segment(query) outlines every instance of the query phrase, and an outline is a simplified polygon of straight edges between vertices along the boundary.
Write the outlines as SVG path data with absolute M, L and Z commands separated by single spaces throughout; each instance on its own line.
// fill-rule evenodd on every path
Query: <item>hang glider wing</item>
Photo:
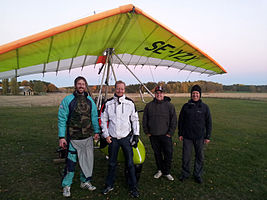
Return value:
M 195 46 L 167 27 L 160 23 L 138 8 L 130 4 L 69 23 L 7 44 L 0 47 L 0 79 L 39 73 L 51 72 L 55 72 L 102 63 L 106 61 L 103 52 L 109 48 L 113 48 L 115 53 L 120 57 L 114 57 L 112 62 L 120 65 L 122 60 L 126 65 L 147 65 L 164 66 L 184 70 L 212 75 L 226 73 L 226 71 L 214 60 Z

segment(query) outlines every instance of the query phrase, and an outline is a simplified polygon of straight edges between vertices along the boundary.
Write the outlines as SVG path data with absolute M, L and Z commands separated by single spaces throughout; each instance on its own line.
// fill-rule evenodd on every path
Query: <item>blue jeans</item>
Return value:
M 128 182 L 130 189 L 136 188 L 137 182 L 135 174 L 135 169 L 133 161 L 133 151 L 130 142 L 130 136 L 128 136 L 120 139 L 112 138 L 112 142 L 109 145 L 108 152 L 109 150 L 109 157 L 108 174 L 106 180 L 106 186 L 114 187 L 113 186 L 113 185 L 115 181 L 116 170 L 117 164 L 117 158 L 120 147 L 122 148 L 125 157 L 126 167 L 127 165 L 129 175 Z

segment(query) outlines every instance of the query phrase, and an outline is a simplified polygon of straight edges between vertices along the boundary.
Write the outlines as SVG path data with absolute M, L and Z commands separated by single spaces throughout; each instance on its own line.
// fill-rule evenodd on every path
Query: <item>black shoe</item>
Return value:
M 187 179 L 189 178 L 183 175 L 182 174 L 179 178 L 180 181 L 182 182 L 186 180 Z
M 139 193 L 137 189 L 135 188 L 131 190 L 130 193 L 131 197 L 135 198 L 139 198 Z
M 201 184 L 202 184 L 203 181 L 201 177 L 195 177 L 195 182 Z
M 107 186 L 103 191 L 102 193 L 105 195 L 114 189 L 113 187 L 109 186 Z

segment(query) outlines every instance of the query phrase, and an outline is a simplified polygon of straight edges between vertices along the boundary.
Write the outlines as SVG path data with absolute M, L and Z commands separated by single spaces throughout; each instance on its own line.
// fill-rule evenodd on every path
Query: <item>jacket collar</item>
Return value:
M 160 101 L 155 98 L 152 100 L 156 103 L 162 103 L 167 101 L 170 102 L 171 100 L 171 98 L 167 96 L 164 96 L 163 100 Z
M 113 98 L 114 98 L 119 104 L 123 102 L 125 99 L 125 93 L 123 96 L 119 97 L 118 97 L 115 93 Z
M 196 102 L 191 99 L 187 102 L 190 104 L 200 105 L 202 102 L 202 100 L 200 98 L 199 101 Z

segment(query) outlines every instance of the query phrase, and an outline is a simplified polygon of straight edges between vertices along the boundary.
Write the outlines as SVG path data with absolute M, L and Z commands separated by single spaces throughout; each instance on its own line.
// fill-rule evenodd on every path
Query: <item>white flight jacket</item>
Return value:
M 104 107 L 101 114 L 101 126 L 103 134 L 102 134 L 104 138 L 110 136 L 114 138 L 120 139 L 126 137 L 131 131 L 132 130 L 134 135 L 139 135 L 139 122 L 138 113 L 132 100 L 128 98 L 123 95 L 124 96 L 117 98 L 119 97 L 114 96 L 113 98 L 108 99 L 104 106 Z

